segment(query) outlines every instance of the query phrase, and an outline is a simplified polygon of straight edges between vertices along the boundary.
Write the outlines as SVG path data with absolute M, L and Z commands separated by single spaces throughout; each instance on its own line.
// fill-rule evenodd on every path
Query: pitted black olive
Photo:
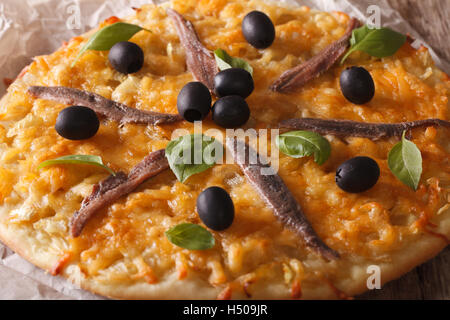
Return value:
M 178 95 L 177 100 L 177 108 L 180 115 L 187 121 L 191 122 L 203 120 L 207 116 L 211 109 L 211 104 L 212 102 L 211 95 L 208 88 L 200 82 L 190 82 L 184 86 Z
M 337 185 L 343 190 L 350 193 L 359 193 L 370 189 L 376 184 L 380 175 L 380 169 L 376 161 L 368 157 L 361 156 L 350 159 L 341 164 L 337 170 L 335 178 Z
M 215 91 L 218 97 L 222 97 L 230 95 L 238 95 L 244 98 L 248 97 L 254 89 L 254 83 L 251 74 L 247 71 L 241 68 L 230 68 L 219 72 L 215 75 L 214 81 Z
M 268 16 L 264 13 L 259 11 L 252 11 L 245 16 L 242 23 L 242 31 L 245 38 L 253 47 L 260 49 L 264 49 L 269 47 L 273 42 L 275 38 L 275 28 L 272 22 Z
M 215 186 L 206 189 L 197 197 L 197 210 L 200 218 L 207 227 L 213 230 L 220 231 L 228 228 L 232 224 L 234 217 L 234 204 L 229 194 L 222 188 Z
M 92 109 L 82 106 L 71 106 L 62 110 L 58 115 L 55 126 L 55 129 L 59 135 L 67 139 L 74 140 L 81 140 L 90 138 L 96 134 L 99 128 L 100 123 L 96 113 Z
M 250 110 L 247 103 L 241 96 L 235 95 L 231 95 L 219 99 L 214 103 L 212 111 L 212 118 L 215 123 L 224 128 L 235 128 L 244 125 L 248 120 L 250 116 Z
M 374 82 L 372 77 L 368 71 L 362 67 L 357 67 L 353 66 L 353 67 L 345 69 L 340 76 L 340 84 L 341 90 L 345 98 L 349 101 L 355 104 L 364 104 L 368 102 L 373 98 L 375 91 L 375 87 Z
M 144 55 L 143 51 L 137 44 L 126 41 L 115 43 L 115 45 L 109 50 L 108 58 L 112 66 L 118 71 L 122 73 L 127 74 L 134 73 L 138 71 L 142 68 L 144 61 Z

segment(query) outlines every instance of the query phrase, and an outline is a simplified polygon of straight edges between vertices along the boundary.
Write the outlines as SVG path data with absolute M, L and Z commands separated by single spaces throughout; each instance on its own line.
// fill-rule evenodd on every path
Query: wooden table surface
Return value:
M 399 279 L 386 284 L 381 290 L 372 290 L 358 297 L 361 299 L 443 299 L 450 300 L 450 248 L 449 246 L 435 258 L 416 268 Z M 430 44 L 439 56 L 450 62 L 450 0 L 388 0 L 389 4 L 401 14 L 410 24 L 414 28 L 420 33 L 425 41 Z
M 388 3 L 401 14 L 403 18 L 408 21 L 413 28 L 420 33 L 427 43 L 429 43 L 440 57 L 444 58 L 448 61 L 450 61 L 450 0 L 388 0 Z
M 450 300 L 450 246 L 438 255 L 438 256 L 422 265 L 417 267 L 402 277 L 387 284 L 380 290 L 372 290 L 355 298 L 360 299 L 445 299 Z M 450 62 L 450 0 L 387 0 L 391 6 L 399 12 L 410 24 L 415 29 L 420 33 L 425 41 L 430 44 L 438 55 Z

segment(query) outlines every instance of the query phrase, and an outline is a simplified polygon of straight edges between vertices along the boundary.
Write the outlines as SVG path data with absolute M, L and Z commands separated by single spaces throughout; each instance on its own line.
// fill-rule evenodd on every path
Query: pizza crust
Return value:
M 157 284 L 139 283 L 131 285 L 117 286 L 101 285 L 93 279 L 80 278 L 81 282 L 75 283 L 84 289 L 100 295 L 115 299 L 216 299 L 226 287 L 212 287 L 209 283 L 202 281 L 193 273 L 187 278 L 180 281 L 177 274 L 173 273 Z M 421 240 L 416 242 L 406 250 L 400 250 L 391 256 L 389 263 L 377 263 L 381 270 L 381 281 L 382 285 L 403 275 L 417 266 L 434 257 L 448 245 L 444 240 L 433 236 L 424 234 Z M 4 225 L 0 223 L 0 240 L 10 248 L 33 264 L 50 272 L 58 262 L 61 256 L 53 255 L 45 251 L 39 253 L 31 252 L 30 247 L 25 244 L 30 237 L 24 230 L 8 230 Z M 368 262 L 364 265 L 352 266 L 352 278 L 340 282 L 336 287 L 350 297 L 360 294 L 367 291 L 367 266 L 372 264 Z M 290 292 L 284 284 L 271 283 L 267 284 L 261 283 L 258 291 L 253 293 L 250 298 L 254 299 L 290 299 Z M 313 288 L 302 288 L 302 299 L 340 299 L 327 284 Z M 440 231 L 444 234 L 450 234 L 450 211 L 446 211 Z M 242 290 L 232 291 L 231 299 L 245 299 L 249 298 Z M 67 265 L 61 275 L 69 279 L 74 279 L 72 269 Z
M 228 279 L 233 281 L 210 281 L 205 275 L 205 269 L 197 270 L 191 266 L 184 277 L 172 266 L 168 267 L 154 284 L 139 278 L 135 281 L 106 281 L 101 269 L 97 275 L 89 270 L 81 270 L 79 257 L 75 255 L 68 259 L 64 256 L 73 249 L 73 243 L 68 233 L 63 237 L 55 231 L 50 232 L 46 229 L 34 228 L 34 222 L 12 223 L 8 221 L 13 210 L 17 210 L 17 205 L 4 204 L 0 210 L 0 240 L 30 262 L 50 272 L 60 269 L 60 275 L 76 282 L 82 288 L 107 297 L 121 299 L 210 299 L 219 298 L 246 299 L 285 299 L 300 296 L 293 294 L 292 280 L 286 281 L 273 271 L 269 272 L 255 282 L 250 281 L 248 288 L 244 289 L 242 276 L 233 276 L 234 268 L 225 272 Z M 413 268 L 436 255 L 446 246 L 447 242 L 442 239 L 424 232 L 418 231 L 395 249 L 382 254 L 380 258 L 364 254 L 360 255 L 350 252 L 343 252 L 342 261 L 327 263 L 305 249 L 300 250 L 301 261 L 306 267 L 319 270 L 312 278 L 303 275 L 300 282 L 302 299 L 334 299 L 339 298 L 333 286 L 350 297 L 366 291 L 367 267 L 373 264 L 380 266 L 382 284 L 399 277 Z M 143 195 L 160 202 L 159 194 L 166 196 L 163 181 L 171 186 L 171 191 L 180 189 L 184 191 L 183 186 L 175 182 L 174 178 L 167 173 L 139 189 L 135 194 L 119 201 L 116 207 L 101 214 L 88 227 L 86 232 L 90 233 L 98 227 L 106 227 L 102 219 L 113 216 L 114 212 L 120 212 L 120 205 L 127 209 L 132 203 L 142 201 Z M 225 167 L 194 180 L 193 184 L 206 179 L 207 184 L 219 184 L 218 175 L 231 176 L 238 180 L 242 179 L 236 168 Z M 78 197 L 88 194 L 92 184 L 104 177 L 89 171 L 82 178 L 77 179 L 78 187 L 69 189 L 73 193 L 79 192 Z M 436 211 L 430 213 L 434 224 L 439 226 L 438 232 L 450 238 L 450 209 L 436 215 Z M 250 203 L 258 203 L 257 195 L 242 181 L 235 193 L 245 194 L 247 198 L 239 200 L 238 205 L 247 209 Z M 264 223 L 275 225 L 275 221 L 270 210 L 262 206 L 255 209 Z M 175 87 L 192 79 L 188 73 L 181 72 L 176 79 L 169 76 L 167 81 Z M 25 90 L 29 82 L 35 82 L 25 74 L 25 79 L 17 79 L 11 87 L 16 91 Z M 79 44 L 72 43 L 60 53 L 64 55 L 76 52 Z M 33 104 L 33 108 L 53 106 L 60 109 L 64 106 L 40 101 Z M 133 78 L 129 78 L 122 82 L 126 90 L 133 90 Z M 130 167 L 139 160 L 136 156 L 130 162 L 115 164 L 119 167 Z M 0 101 L 0 109 L 7 109 L 10 102 L 5 95 Z M 88 55 L 85 59 L 94 63 L 101 61 L 102 56 Z M 55 172 L 70 180 L 75 173 L 64 171 Z M 174 1 L 179 10 L 185 9 L 189 11 L 190 0 L 185 5 Z M 252 0 L 251 5 L 268 10 L 262 2 Z M 255 249 L 261 249 L 264 258 L 264 242 L 255 242 Z M 159 19 L 165 16 L 163 11 L 150 11 Z M 222 2 L 216 1 L 214 6 L 206 8 L 219 10 Z M 280 226 L 276 224 L 274 234 L 285 233 Z M 113 126 L 101 134 L 106 136 L 117 129 Z M 29 66 L 32 75 L 36 74 L 36 62 Z M 49 177 L 64 186 L 64 182 L 53 176 L 49 170 Z M 288 233 L 285 241 L 293 239 L 294 243 L 303 246 Z M 287 184 L 293 184 L 291 176 L 284 174 Z M 162 142 L 152 141 L 154 148 L 163 146 Z M 20 170 L 17 165 L 7 164 L 11 170 Z M 123 100 L 127 103 L 128 95 L 115 95 Z M 321 176 L 320 184 L 328 181 L 327 176 Z M 340 24 L 345 25 L 346 17 L 338 15 L 341 19 Z M 133 128 L 127 128 L 132 136 L 137 136 Z M 171 72 L 178 72 L 176 62 Z M 448 192 L 448 186 L 443 186 L 442 192 Z M 149 150 L 140 150 L 140 154 L 145 155 Z M 313 221 L 314 227 L 320 227 L 320 223 Z M 333 270 L 329 279 L 326 270 Z M 243 221 L 250 217 L 239 217 Z M 165 108 L 164 112 L 174 113 Z M 442 170 L 447 174 L 445 165 Z M 108 91 L 102 93 L 108 97 Z M 186 209 L 176 208 L 181 212 Z M 147 194 L 146 187 L 151 188 Z M 137 23 L 133 18 L 129 21 Z M 134 148 L 133 144 L 126 147 Z M 163 218 L 162 223 L 168 224 Z M 342 268 L 343 272 L 335 271 Z M 130 271 L 130 277 L 135 274 Z M 176 91 L 172 86 L 170 90 Z M 333 141 L 336 145 L 340 142 Z

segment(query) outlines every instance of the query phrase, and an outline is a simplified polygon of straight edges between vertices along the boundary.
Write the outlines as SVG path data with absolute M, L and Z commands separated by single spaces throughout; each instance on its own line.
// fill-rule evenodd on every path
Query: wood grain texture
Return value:
M 356 299 L 445 299 L 450 300 L 450 247 L 448 247 L 435 258 L 422 265 L 417 267 L 397 280 L 391 281 L 380 290 L 370 290 Z M 391 6 L 399 12 L 422 36 L 440 56 L 450 62 L 450 0 L 388 0 Z M 28 290 L 29 280 L 19 274 L 15 276 L 13 271 L 6 275 L 6 268 L 0 265 L 0 283 L 18 284 L 21 289 L 27 289 L 30 297 L 35 297 L 32 287 Z M 64 299 L 62 295 L 48 287 L 48 293 L 44 294 L 45 298 L 53 298 Z M 10 291 L 2 298 L 16 298 L 16 291 Z M 21 295 L 21 299 L 29 297 Z M 377 0 L 372 0 L 375 5 Z
M 405 20 L 407 20 L 413 28 L 420 33 L 425 41 L 430 44 L 439 56 L 450 62 L 450 0 L 387 0 L 391 7 L 399 12 Z
M 356 298 L 361 299 L 443 299 L 450 300 L 450 247 L 446 247 L 437 257 L 414 269 L 397 280 L 392 281 L 379 290 L 371 290 Z M 438 55 L 450 62 L 450 0 L 388 0 L 389 4 L 402 15 L 402 16 L 414 28 L 420 33 L 425 41 L 431 45 Z
M 378 290 L 376 289 L 369 291 L 357 297 L 357 299 L 369 299 L 373 300 L 388 299 L 441 299 L 450 300 L 450 247 L 448 247 L 435 258 L 417 267 L 400 278 L 390 282 Z

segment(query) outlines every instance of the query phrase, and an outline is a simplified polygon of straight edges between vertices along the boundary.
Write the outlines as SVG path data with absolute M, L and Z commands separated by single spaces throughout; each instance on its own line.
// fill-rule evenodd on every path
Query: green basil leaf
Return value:
M 164 233 L 170 242 L 180 247 L 191 250 L 203 250 L 212 248 L 215 244 L 215 240 L 212 234 L 207 230 L 201 226 L 196 224 L 187 223 L 183 223 L 173 227 Z
M 406 41 L 406 36 L 400 33 L 394 31 L 388 28 L 369 29 L 367 25 L 365 25 L 352 31 L 352 36 L 350 39 L 350 48 L 341 60 L 341 64 L 345 61 L 350 54 L 355 51 L 362 51 L 367 53 L 372 56 L 380 58 L 393 55 Z
M 391 149 L 388 155 L 388 166 L 392 173 L 402 182 L 414 190 L 417 190 L 422 171 L 422 161 L 421 152 L 414 143 L 405 138 L 405 132 L 403 132 L 402 140 Z
M 253 69 L 249 63 L 243 59 L 239 58 L 232 57 L 224 50 L 220 49 L 216 49 L 214 52 L 215 57 L 219 70 L 224 70 L 230 68 L 241 68 L 247 71 L 252 75 L 253 75 Z
M 331 146 L 327 139 L 314 132 L 306 131 L 291 131 L 277 136 L 276 141 L 277 147 L 285 154 L 292 157 L 297 158 L 314 155 L 314 161 L 320 165 L 324 163 L 329 157 L 331 153 Z
M 93 155 L 68 155 L 64 156 L 54 159 L 46 160 L 39 164 L 38 169 L 43 168 L 49 166 L 63 164 L 81 164 L 94 165 L 102 168 L 106 170 L 113 175 L 116 173 L 108 167 L 104 165 L 101 157 Z
M 350 45 L 353 46 L 357 43 L 358 43 L 364 39 L 370 31 L 371 29 L 366 25 L 363 26 L 359 28 L 357 28 L 352 31 L 352 35 L 350 39 Z
M 215 160 L 223 155 L 223 146 L 212 137 L 207 137 L 201 134 L 190 134 L 178 138 L 169 142 L 165 150 L 170 167 L 180 182 L 184 182 L 192 175 L 202 172 L 213 166 L 216 162 Z
M 88 50 L 96 50 L 103 51 L 110 50 L 112 46 L 119 42 L 124 41 L 128 41 L 133 35 L 142 30 L 150 31 L 139 26 L 132 24 L 122 22 L 119 22 L 106 26 L 96 32 L 88 41 L 82 48 L 77 56 L 73 62 L 71 66 L 73 67 L 80 57 Z

